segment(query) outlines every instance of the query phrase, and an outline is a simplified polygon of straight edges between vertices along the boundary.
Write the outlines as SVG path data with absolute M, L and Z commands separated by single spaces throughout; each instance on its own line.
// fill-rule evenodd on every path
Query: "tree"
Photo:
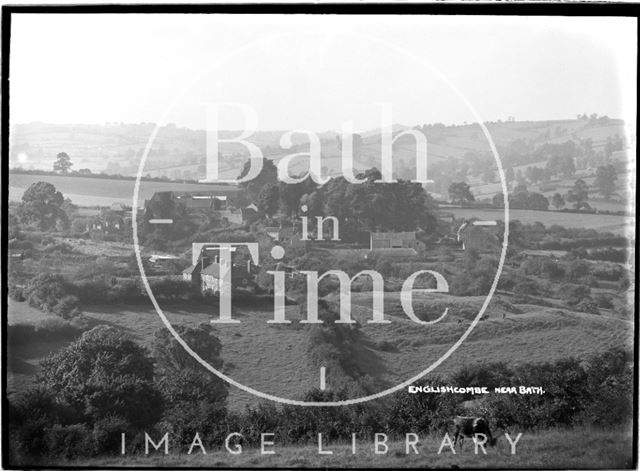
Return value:
M 511 182 L 514 181 L 515 177 L 515 174 L 513 168 L 511 166 L 506 169 L 505 175 L 507 182 Z
M 482 175 L 482 179 L 484 183 L 491 183 L 493 182 L 495 178 L 495 174 L 494 170 L 491 166 L 487 165 L 484 169 Z
M 251 180 L 240 184 L 241 187 L 245 188 L 251 201 L 257 205 L 261 192 L 266 185 L 278 183 L 278 171 L 273 161 L 267 159 L 263 159 L 263 166 L 258 176 Z M 245 164 L 239 178 L 242 178 L 248 174 L 251 164 L 251 159 L 248 159 Z
M 600 193 L 608 200 L 615 191 L 615 182 L 617 178 L 615 167 L 612 165 L 598 167 L 596 173 L 596 179 L 595 183 L 598 188 Z
M 156 360 L 156 382 L 165 402 L 165 410 L 160 425 L 184 443 L 185 439 L 191 440 L 195 432 L 210 434 L 221 433 L 226 425 L 226 400 L 228 393 L 227 383 L 218 377 L 204 370 L 198 362 L 190 356 L 171 334 L 165 329 L 160 329 L 155 333 L 154 356 Z M 221 354 L 222 346 L 211 325 L 202 323 L 196 327 L 176 326 L 177 331 L 181 338 L 197 352 L 199 356 L 216 369 L 221 370 L 223 365 Z
M 41 230 L 49 230 L 55 227 L 59 220 L 67 221 L 67 216 L 63 209 L 64 199 L 63 195 L 51 183 L 45 182 L 35 182 L 25 192 L 22 198 L 22 202 L 18 208 L 17 213 L 20 222 L 37 226 Z
M 565 155 L 561 158 L 560 165 L 560 171 L 565 178 L 573 175 L 576 169 L 573 156 L 569 155 Z M 574 141 L 568 141 L 572 143 Z M 574 145 L 572 149 L 576 146 Z
M 576 209 L 580 209 L 585 203 L 588 198 L 588 187 L 585 181 L 579 178 L 574 184 L 573 188 L 569 190 L 566 197 L 566 201 L 574 202 Z
M 268 184 L 263 187 L 259 195 L 257 206 L 259 210 L 270 216 L 274 215 L 278 209 L 279 203 L 279 189 L 277 184 Z
M 185 205 L 174 198 L 171 192 L 156 192 L 148 202 L 145 208 L 144 216 L 141 221 L 141 234 L 144 239 L 146 245 L 153 249 L 164 250 L 168 241 L 179 240 L 193 234 L 196 225 L 190 217 Z M 171 224 L 150 224 L 151 219 L 170 219 L 174 222 Z
M 497 208 L 503 208 L 504 206 L 504 193 L 500 192 L 494 195 L 492 199 L 492 205 Z
M 527 209 L 542 210 L 547 210 L 549 205 L 548 199 L 543 195 L 539 193 L 533 192 L 528 194 L 527 203 Z
M 201 366 L 177 341 L 166 329 L 160 329 L 155 332 L 154 349 L 154 356 L 156 360 L 156 372 L 161 390 L 168 404 L 173 404 L 181 402 L 192 403 L 203 400 L 224 403 L 228 393 L 226 383 L 215 375 L 204 372 Z M 176 330 L 182 339 L 208 363 L 215 368 L 221 369 L 223 365 L 221 357 L 222 345 L 218 338 L 214 329 L 211 325 L 202 323 L 196 327 L 176 326 Z
M 474 195 L 471 193 L 469 185 L 465 182 L 452 182 L 448 189 L 448 192 L 452 203 L 462 204 L 466 203 L 470 203 L 475 201 Z
M 516 185 L 516 186 L 513 190 L 513 194 L 523 193 L 527 193 L 528 191 L 526 184 L 522 183 L 520 183 Z
M 27 284 L 24 290 L 24 296 L 30 305 L 45 311 L 52 311 L 55 305 L 68 294 L 68 287 L 63 276 L 50 273 L 40 273 L 32 278 Z
M 135 427 L 149 426 L 158 420 L 162 412 L 162 397 L 153 382 L 153 364 L 145 349 L 134 342 L 120 330 L 112 327 L 101 325 L 86 332 L 76 341 L 41 362 L 42 370 L 38 377 L 38 381 L 55 393 L 58 400 L 76 410 L 87 420 L 91 422 L 113 416 L 121 417 Z
M 552 202 L 553 206 L 557 209 L 559 209 L 565 205 L 565 201 L 563 196 L 559 193 L 555 193 L 552 198 Z
M 66 152 L 62 152 L 57 154 L 57 159 L 53 165 L 53 170 L 62 174 L 67 174 L 69 170 L 73 165 L 70 160 L 70 158 Z

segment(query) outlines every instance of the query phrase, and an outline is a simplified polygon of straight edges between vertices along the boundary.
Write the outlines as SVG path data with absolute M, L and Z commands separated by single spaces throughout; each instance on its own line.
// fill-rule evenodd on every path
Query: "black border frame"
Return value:
M 107 13 L 130 14 L 325 14 L 338 15 L 454 15 L 535 16 L 570 16 L 633 17 L 640 18 L 640 4 L 626 3 L 604 3 L 600 1 L 584 3 L 379 3 L 302 3 L 280 4 L 276 3 L 214 4 L 118 4 L 68 5 L 3 5 L 1 25 L 2 58 L 1 75 L 1 131 L 2 165 L 1 169 L 2 181 L 1 229 L 2 247 L 1 257 L 2 263 L 1 321 L 2 327 L 2 469 L 79 469 L 96 470 L 175 469 L 195 470 L 206 469 L 270 469 L 263 467 L 190 467 L 124 466 L 50 466 L 40 465 L 18 466 L 9 464 L 7 376 L 7 303 L 8 286 L 5 274 L 8 252 L 8 202 L 10 89 L 9 85 L 10 69 L 9 65 L 12 16 L 16 14 L 102 14 Z M 634 298 L 634 384 L 632 447 L 632 469 L 638 469 L 638 361 L 639 357 L 638 338 L 640 330 L 637 314 L 638 290 L 636 279 Z M 325 467 L 298 468 L 294 467 L 278 467 L 277 469 L 307 469 L 311 470 L 332 469 Z M 638 243 L 636 238 L 636 267 L 638 262 Z M 539 468 L 519 468 L 535 470 Z M 636 112 L 636 131 L 638 121 Z M 566 468 L 548 468 L 560 470 Z M 636 237 L 638 224 L 636 220 Z

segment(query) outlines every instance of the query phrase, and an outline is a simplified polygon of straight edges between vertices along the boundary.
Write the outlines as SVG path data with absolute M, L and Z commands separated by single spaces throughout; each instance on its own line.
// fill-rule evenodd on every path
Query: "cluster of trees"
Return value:
M 225 383 L 214 375 L 205 374 L 166 331 L 160 331 L 154 340 L 154 356 L 117 329 L 100 325 L 84 333 L 78 340 L 42 361 L 36 387 L 26 391 L 10 402 L 9 415 L 12 431 L 11 443 L 12 453 L 21 462 L 33 462 L 42 456 L 66 458 L 118 453 L 120 448 L 120 433 L 134 434 L 151 430 L 156 426 L 186 438 L 188 432 L 203 431 L 199 426 L 215 427 L 225 420 L 227 388 Z M 210 325 L 201 325 L 197 327 L 178 327 L 179 333 L 189 343 L 196 346 L 199 354 L 216 366 L 222 367 L 220 343 Z
M 543 195 L 536 192 L 530 192 L 525 185 L 521 184 L 514 188 L 513 192 L 509 196 L 509 207 L 513 209 L 547 210 L 549 205 L 548 199 Z M 497 208 L 501 208 L 504 207 L 504 196 L 502 192 L 495 194 L 492 200 L 493 206 Z
M 23 195 L 21 203 L 16 208 L 15 215 L 17 222 L 32 226 L 43 231 L 56 230 L 65 230 L 69 224 L 69 217 L 66 211 L 72 211 L 73 207 L 69 199 L 65 199 L 61 192 L 57 191 L 53 184 L 45 182 L 36 182 L 29 187 Z
M 229 431 L 240 432 L 243 446 L 258 446 L 261 432 L 275 433 L 277 442 L 287 444 L 314 444 L 320 432 L 327 441 L 350 440 L 352 432 L 362 439 L 383 431 L 395 439 L 410 431 L 441 433 L 449 427 L 451 417 L 463 412 L 462 402 L 472 398 L 466 395 L 397 393 L 385 399 L 341 408 L 310 408 L 262 403 L 238 413 L 228 412 L 226 408 L 227 387 L 217 376 L 204 374 L 169 334 L 159 332 L 155 340 L 152 355 L 115 328 L 100 326 L 85 333 L 73 344 L 43 361 L 38 387 L 11 398 L 9 405 L 10 434 L 9 447 L 12 461 L 27 464 L 37 463 L 39 459 L 73 459 L 81 456 L 116 455 L 120 452 L 120 434 L 126 431 L 128 452 L 144 452 L 144 431 L 157 438 L 168 432 L 173 443 L 180 443 L 186 451 L 198 431 L 206 449 L 220 445 Z M 632 409 L 633 375 L 632 354 L 621 349 L 613 349 L 587 359 L 565 359 L 551 363 L 510 367 L 503 363 L 468 366 L 448 377 L 434 377 L 418 382 L 416 386 L 436 386 L 447 384 L 494 387 L 512 384 L 544 384 L 545 395 L 490 395 L 479 402 L 476 413 L 488 416 L 493 428 L 498 423 L 527 430 L 566 425 L 629 425 Z M 179 333 L 216 367 L 222 367 L 220 344 L 211 326 L 203 325 L 194 328 L 181 328 Z M 343 388 L 330 391 L 311 390 L 300 399 L 308 401 L 335 401 L 350 398 L 350 392 Z
M 306 214 L 313 221 L 313 216 L 336 216 L 339 220 L 344 238 L 349 239 L 349 235 L 363 231 L 390 230 L 415 230 L 419 228 L 430 232 L 435 229 L 436 219 L 433 213 L 436 207 L 434 200 L 426 193 L 420 184 L 400 180 L 396 183 L 376 184 L 375 181 L 381 179 L 381 173 L 376 169 L 370 169 L 357 177 L 366 181 L 360 184 L 350 184 L 342 177 L 332 179 L 326 185 L 318 186 L 310 177 L 295 185 L 277 181 L 277 169 L 271 160 L 265 160 L 261 172 L 255 179 L 243 184 L 247 201 L 255 204 L 268 218 L 279 212 L 287 217 L 295 217 L 302 214 L 301 206 L 306 206 Z M 244 176 L 249 170 L 249 161 L 240 176 Z
M 516 209 L 524 209 L 547 210 L 550 203 L 557 209 L 564 207 L 568 203 L 573 203 L 574 209 L 579 210 L 591 210 L 590 206 L 587 202 L 589 198 L 589 187 L 584 180 L 578 179 L 565 195 L 556 192 L 551 198 L 551 201 L 542 194 L 528 191 L 526 185 L 522 183 L 517 185 L 509 196 L 509 203 L 511 208 Z M 602 194 L 608 198 L 615 192 L 616 169 L 611 165 L 606 167 L 599 167 L 596 179 L 596 184 Z M 498 193 L 492 198 L 492 203 L 494 207 L 503 208 L 503 193 Z

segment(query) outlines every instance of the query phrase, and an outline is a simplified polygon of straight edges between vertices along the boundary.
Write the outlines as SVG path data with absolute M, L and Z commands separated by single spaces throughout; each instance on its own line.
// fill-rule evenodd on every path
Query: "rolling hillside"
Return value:
M 483 318 L 469 337 L 453 355 L 434 371 L 436 375 L 450 373 L 465 365 L 478 362 L 501 361 L 511 364 L 545 362 L 573 356 L 583 358 L 615 346 L 632 345 L 631 323 L 605 311 L 600 315 L 529 305 L 512 305 L 507 295 L 493 301 Z M 371 317 L 371 293 L 353 293 L 353 317 L 359 321 L 363 336 L 354 359 L 359 369 L 373 378 L 376 386 L 381 390 L 399 383 L 420 372 L 447 351 L 467 328 L 483 302 L 483 297 L 430 296 L 439 306 L 450 308 L 450 313 L 442 322 L 431 326 L 416 326 L 400 311 L 398 293 L 385 293 L 387 306 L 385 313 L 392 323 L 385 326 L 366 324 Z M 266 324 L 273 313 L 249 309 L 238 309 L 234 314 L 243 324 L 216 327 L 223 346 L 224 372 L 246 385 L 271 394 L 294 398 L 319 385 L 319 370 L 309 357 L 307 331 L 298 321 L 301 317 L 296 306 L 287 307 L 287 318 L 294 322 L 286 327 Z M 165 327 L 152 307 L 93 306 L 87 308 L 85 314 L 92 324 L 102 323 L 119 328 L 144 345 L 151 347 L 156 329 Z M 46 345 L 9 351 L 9 387 L 31 381 L 39 360 L 52 349 L 63 345 Z M 215 306 L 208 313 L 205 308 L 166 306 L 165 312 L 172 323 L 190 325 L 210 321 L 215 313 Z M 10 324 L 35 322 L 46 315 L 20 304 L 11 306 Z M 247 404 L 255 404 L 260 399 L 231 386 L 229 400 L 230 407 L 241 409 Z M 427 298 L 417 294 L 414 298 L 417 313 Z M 331 371 L 327 371 L 327 385 L 336 384 Z
M 58 152 L 68 152 L 76 169 L 87 168 L 93 171 L 127 175 L 134 175 L 145 146 L 154 128 L 153 123 L 90 125 L 59 125 L 40 123 L 16 124 L 11 131 L 10 166 L 49 170 Z M 594 151 L 602 149 L 607 137 L 625 134 L 624 122 L 614 119 L 602 119 L 595 122 L 575 119 L 557 121 L 490 122 L 485 124 L 499 149 L 517 140 L 526 141 L 535 147 L 547 143 L 560 143 L 570 140 L 577 142 L 584 139 L 592 139 Z M 205 132 L 169 125 L 160 129 L 145 168 L 145 175 L 204 179 Z M 448 126 L 437 124 L 423 127 L 429 143 L 428 151 L 429 159 L 435 162 L 450 158 L 463 159 L 469 154 L 489 155 L 490 149 L 480 127 L 475 124 Z M 380 129 L 362 132 L 363 141 L 356 168 L 379 166 Z M 279 140 L 284 131 L 255 132 L 249 140 L 259 146 L 268 158 L 278 160 L 293 151 L 280 149 Z M 221 144 L 221 153 L 224 160 L 222 167 L 231 177 L 236 177 L 246 158 L 246 148 L 237 144 Z M 319 133 L 322 145 L 323 164 L 330 173 L 340 172 L 339 155 L 335 131 Z M 401 138 L 394 147 L 394 156 L 401 166 L 414 159 L 415 151 L 413 138 Z M 300 151 L 307 149 L 306 138 L 296 134 L 293 145 L 301 145 Z M 221 131 L 221 137 L 234 137 L 238 131 Z M 394 125 L 393 133 L 410 127 Z

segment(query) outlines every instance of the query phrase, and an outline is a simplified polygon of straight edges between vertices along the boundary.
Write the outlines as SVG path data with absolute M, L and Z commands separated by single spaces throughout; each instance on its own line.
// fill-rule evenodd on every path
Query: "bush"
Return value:
M 519 279 L 515 284 L 513 289 L 514 293 L 522 295 L 536 295 L 540 294 L 540 289 L 539 285 L 535 280 L 529 279 Z
M 59 399 L 81 413 L 89 423 L 116 414 L 127 420 L 134 426 L 143 426 L 155 423 L 162 413 L 162 397 L 153 382 L 153 364 L 145 349 L 135 343 L 120 331 L 112 327 L 98 326 L 83 334 L 80 339 L 41 362 L 42 371 L 38 378 L 41 383 L 56 393 Z
M 69 322 L 59 318 L 47 318 L 35 324 L 13 324 L 7 326 L 7 340 L 10 345 L 23 345 L 36 342 L 67 341 L 74 340 L 86 330 L 86 326 L 79 322 Z
M 9 298 L 15 301 L 20 302 L 24 302 L 25 300 L 23 289 L 23 288 L 14 284 L 10 284 L 8 287 L 8 294 Z
M 131 428 L 130 424 L 125 420 L 116 416 L 108 416 L 95 422 L 91 435 L 93 449 L 93 453 L 98 455 L 105 454 L 115 454 L 120 452 L 121 442 L 121 433 L 126 432 Z
M 63 298 L 68 294 L 69 287 L 65 280 L 61 275 L 57 275 L 46 273 L 42 273 L 32 278 L 28 283 L 24 290 L 24 295 L 29 304 L 47 312 L 51 312 L 52 308 Z
M 34 243 L 28 240 L 12 240 L 8 242 L 8 248 L 14 250 L 32 250 L 34 247 Z
M 577 310 L 584 312 L 595 314 L 599 314 L 598 305 L 594 300 L 589 297 L 585 297 L 575 306 Z
M 81 313 L 81 309 L 79 300 L 76 296 L 71 295 L 63 297 L 56 305 L 54 305 L 51 311 L 54 314 L 64 319 L 71 319 L 80 315 Z
M 596 294 L 595 301 L 596 303 L 599 308 L 611 309 L 614 307 L 612 299 L 612 297 L 608 295 L 602 293 L 597 295 Z
M 89 431 L 86 426 L 79 424 L 67 425 L 65 426 L 57 424 L 47 430 L 45 434 L 45 440 L 49 455 L 69 459 L 73 459 L 82 456 L 86 456 L 92 449 Z

